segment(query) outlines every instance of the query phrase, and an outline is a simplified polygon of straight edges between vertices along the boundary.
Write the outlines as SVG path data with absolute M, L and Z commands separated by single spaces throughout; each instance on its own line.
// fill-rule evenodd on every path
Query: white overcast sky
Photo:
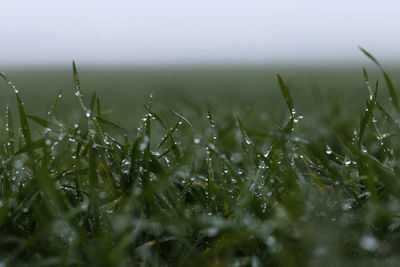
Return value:
M 365 59 L 356 47 L 361 45 L 382 60 L 394 62 L 400 59 L 400 0 L 337 0 L 333 1 L 313 0 L 241 0 L 203 0 L 199 1 L 183 0 L 116 0 L 112 1 L 92 0 L 70 0 L 66 1 L 48 0 L 0 0 L 0 66 L 20 64 L 54 64 L 69 65 L 73 58 L 80 64 L 147 64 L 170 63 L 249 62 L 265 63 L 274 62 L 328 62 L 359 61 Z

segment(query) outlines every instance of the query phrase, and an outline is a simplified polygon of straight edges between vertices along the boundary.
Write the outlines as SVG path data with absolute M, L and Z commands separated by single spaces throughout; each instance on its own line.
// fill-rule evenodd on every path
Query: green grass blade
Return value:
M 368 74 L 364 66 L 363 69 L 364 82 L 366 85 L 370 96 L 374 95 L 373 94 L 372 86 L 371 85 Z
M 295 114 L 295 110 L 292 98 L 290 94 L 289 90 L 283 81 L 280 75 L 276 73 L 276 77 L 280 88 L 283 96 L 290 112 L 291 116 Z
M 14 126 L 11 111 L 8 105 L 6 107 L 6 119 L 5 117 L 6 123 L 6 130 L 8 138 L 7 137 L 8 141 L 7 147 L 10 155 L 13 155 L 14 153 L 15 143 Z
M 98 116 L 95 116 L 95 117 L 102 125 L 118 131 L 124 135 L 131 137 L 135 137 L 135 135 L 130 131 L 122 127 L 115 123 L 108 120 L 102 118 Z
M 56 129 L 60 127 L 52 123 L 45 119 L 43 119 L 39 117 L 32 115 L 27 115 L 27 118 L 46 128 L 49 128 Z
M 358 136 L 358 142 L 360 148 L 361 146 L 362 140 L 366 126 L 370 121 L 373 115 L 373 111 L 376 103 L 377 94 L 378 90 L 378 84 L 377 82 L 376 87 L 374 93 L 369 97 L 371 98 L 367 103 L 367 107 L 366 111 L 362 114 L 360 122 L 360 128 Z M 367 74 L 365 70 L 365 78 L 367 87 L 369 88 L 369 82 Z
M 257 147 L 252 140 L 248 135 L 246 130 L 239 116 L 237 114 L 236 119 L 236 121 L 239 128 L 242 134 L 246 144 L 250 146 L 253 150 L 256 155 L 256 157 L 262 160 L 267 166 L 270 165 L 270 164 L 267 158 Z
M 364 48 L 360 47 L 358 48 L 370 59 L 381 69 L 382 69 L 382 67 L 378 60 L 374 57 L 367 51 Z
M 166 129 L 165 123 L 163 121 L 160 116 L 159 116 L 154 112 L 150 109 L 150 107 L 144 104 L 142 104 L 142 105 L 152 117 L 154 117 L 159 124 L 165 129 Z
M 209 125 L 211 130 L 209 141 L 210 143 L 215 144 L 216 140 L 216 128 L 215 130 L 216 125 L 214 120 L 211 114 L 210 110 L 207 110 L 207 117 L 209 121 Z
M 312 170 L 309 165 L 307 159 L 303 156 L 301 157 L 306 167 L 310 177 L 311 177 L 314 183 L 318 188 L 320 191 L 326 194 L 326 189 L 324 185 L 320 179 L 318 177 Z
M 193 128 L 192 124 L 190 122 L 186 117 L 181 114 L 177 112 L 171 108 L 170 109 L 171 111 L 181 119 L 187 123 L 191 128 Z
M 128 192 L 131 188 L 131 186 L 135 183 L 138 178 L 139 174 L 139 167 L 140 169 L 139 162 L 140 157 L 141 159 L 140 143 L 142 139 L 141 137 L 138 137 L 132 145 L 132 146 L 129 157 L 130 157 L 130 165 L 129 169 L 128 176 L 125 181 L 124 179 L 123 182 L 123 187 L 125 192 Z
M 99 98 L 97 98 L 97 106 L 96 104 L 97 110 L 97 117 L 102 118 L 103 114 L 102 116 L 102 111 L 101 104 Z
M 98 194 L 99 184 L 97 170 L 97 166 L 96 162 L 97 158 L 97 153 L 96 149 L 92 146 L 89 149 L 89 156 L 88 160 L 89 166 L 89 184 L 90 192 L 89 190 L 90 202 L 92 207 L 91 211 L 93 218 L 93 226 L 91 227 L 93 232 L 96 233 L 99 229 L 100 225 L 99 220 L 99 211 Z
M 361 47 L 358 48 L 370 59 L 378 66 L 384 76 L 386 84 L 388 88 L 390 99 L 390 100 L 398 113 L 400 113 L 400 105 L 397 93 L 390 78 L 377 59 L 373 57 L 370 53 Z
M 16 87 L 12 82 L 8 80 L 4 73 L 0 72 L 0 77 L 5 81 L 6 81 L 9 86 L 14 92 L 17 99 L 17 103 L 18 107 L 20 120 L 22 131 L 26 144 L 29 145 L 31 142 L 31 136 L 26 114 L 25 109 L 23 103 L 20 98 L 19 94 L 19 90 Z
M 168 131 L 166 135 L 165 134 L 157 148 L 158 149 L 160 149 L 170 137 L 171 137 L 174 132 L 178 129 L 179 125 L 181 125 L 181 119 L 179 119 L 175 125 Z
M 20 98 L 18 94 L 16 94 L 17 99 L 18 103 L 18 107 L 20 115 L 20 119 L 22 130 L 22 131 L 25 141 L 27 144 L 28 146 L 32 141 L 31 142 L 31 137 L 30 128 L 28 122 L 27 117 L 23 103 Z
M 56 98 L 50 108 L 48 112 L 48 118 L 50 121 L 50 119 L 53 115 L 55 109 L 58 103 L 62 96 L 62 90 L 59 90 L 59 92 Z
M 33 151 L 34 150 L 45 147 L 45 140 L 46 139 L 42 138 L 41 139 L 34 141 L 22 147 L 22 148 L 17 151 L 16 151 L 15 155 L 16 155 L 28 152 L 29 153 Z
M 75 94 L 78 98 L 81 106 L 85 113 L 86 116 L 87 109 L 84 104 L 83 99 L 83 95 L 81 89 L 80 80 L 76 65 L 75 61 L 73 61 L 73 76 L 75 87 Z
M 400 126 L 394 118 L 378 103 L 376 103 L 376 105 L 383 115 L 383 118 L 387 121 L 388 121 L 391 126 L 396 130 L 399 135 L 400 133 Z

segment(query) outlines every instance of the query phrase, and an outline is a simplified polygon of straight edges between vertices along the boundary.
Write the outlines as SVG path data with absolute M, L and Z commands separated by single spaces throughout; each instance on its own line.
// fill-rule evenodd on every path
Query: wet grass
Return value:
M 64 122 L 55 116 L 59 104 L 64 100 L 57 94 L 45 117 L 32 115 L 25 108 L 18 89 L 1 73 L 2 78 L 13 91 L 16 98 L 16 113 L 7 107 L 4 113 L 0 171 L 0 265 L 5 266 L 27 265 L 42 266 L 320 266 L 391 266 L 400 262 L 400 154 L 398 96 L 392 81 L 377 60 L 365 51 L 384 74 L 384 83 L 371 82 L 367 69 L 363 71 L 365 86 L 365 106 L 356 115 L 339 99 L 317 98 L 307 100 L 309 105 L 319 102 L 323 107 L 318 114 L 304 116 L 296 97 L 292 97 L 290 87 L 280 75 L 275 76 L 287 109 L 283 115 L 273 116 L 258 107 L 230 106 L 226 101 L 220 109 L 179 102 L 168 108 L 157 108 L 157 97 L 150 96 L 142 108 L 143 114 L 135 126 L 121 124 L 109 118 L 102 108 L 101 101 L 95 94 L 87 100 L 74 63 L 73 72 L 78 108 L 63 113 L 80 111 L 80 116 L 72 122 Z

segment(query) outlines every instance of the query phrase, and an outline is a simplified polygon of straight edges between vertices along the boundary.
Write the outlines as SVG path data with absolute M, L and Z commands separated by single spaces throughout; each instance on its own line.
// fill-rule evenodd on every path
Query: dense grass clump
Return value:
M 7 106 L 2 126 L 3 131 L 0 172 L 0 266 L 32 265 L 40 266 L 301 266 L 396 266 L 400 261 L 400 123 L 400 106 L 396 91 L 389 77 L 378 62 L 371 55 L 364 51 L 382 69 L 392 105 L 387 107 L 378 101 L 378 83 L 373 87 L 364 68 L 364 76 L 368 95 L 357 126 L 344 117 L 334 130 L 302 127 L 302 118 L 282 78 L 277 74 L 277 80 L 288 109 L 287 120 L 276 122 L 271 118 L 241 111 L 224 114 L 213 114 L 212 109 L 201 110 L 205 115 L 187 117 L 176 110 L 156 112 L 150 96 L 137 130 L 131 131 L 103 115 L 100 101 L 94 94 L 88 104 L 84 100 L 75 64 L 73 70 L 77 97 L 81 105 L 82 117 L 70 126 L 52 116 L 61 95 L 57 97 L 46 118 L 28 115 L 16 87 L 1 73 L 1 77 L 15 92 L 19 116 L 13 116 Z M 346 114 L 358 119 L 356 114 Z

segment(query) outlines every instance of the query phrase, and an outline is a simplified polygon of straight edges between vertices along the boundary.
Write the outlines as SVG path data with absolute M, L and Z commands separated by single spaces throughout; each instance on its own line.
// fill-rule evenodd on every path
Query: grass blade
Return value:
M 361 146 L 362 140 L 366 126 L 370 121 L 373 115 L 373 111 L 376 103 L 377 94 L 378 90 L 378 83 L 376 83 L 376 87 L 374 92 L 373 95 L 370 95 L 370 99 L 367 103 L 367 107 L 366 111 L 362 113 L 360 123 L 360 128 L 358 136 L 358 143 L 360 148 Z M 364 70 L 364 75 L 366 82 L 367 87 L 369 88 L 369 82 L 367 73 Z
M 8 142 L 7 147 L 10 155 L 13 155 L 14 153 L 15 143 L 14 126 L 11 111 L 8 105 L 6 107 L 6 130 L 8 137 Z
M 186 118 L 181 114 L 177 112 L 171 108 L 170 109 L 171 111 L 180 118 L 184 121 L 192 128 L 193 128 L 192 124 L 191 124 L 187 118 Z
M 318 177 L 311 169 L 307 160 L 303 154 L 302 157 L 301 157 L 306 167 L 309 174 L 313 181 L 320 191 L 326 194 L 326 190 L 324 185 Z
M 293 101 L 291 96 L 289 90 L 283 81 L 280 75 L 276 73 L 276 77 L 280 88 L 283 96 L 290 112 L 291 116 L 295 114 L 295 111 Z
M 165 123 L 163 121 L 157 114 L 150 109 L 150 107 L 144 104 L 141 105 L 146 109 L 149 114 L 157 120 L 164 129 L 166 129 Z
M 162 139 L 160 143 L 157 148 L 158 149 L 160 149 L 164 143 L 168 140 L 181 124 L 181 119 L 179 119 L 176 124 L 172 127 Z
M 358 48 L 370 59 L 376 64 L 381 71 L 384 76 L 388 89 L 390 98 L 390 100 L 398 113 L 400 113 L 400 105 L 396 90 L 395 89 L 391 80 L 386 72 L 383 68 L 382 66 L 376 58 L 374 57 L 367 51 L 361 47 Z
M 102 110 L 99 98 L 97 98 L 97 106 L 96 104 L 97 110 L 97 117 L 102 118 Z
M 81 89 L 80 81 L 76 65 L 75 61 L 73 61 L 73 76 L 75 87 L 75 94 L 78 98 L 81 106 L 85 113 L 85 116 L 87 113 L 87 109 L 84 104 L 83 99 L 83 95 Z
M 48 118 L 50 121 L 50 119 L 53 115 L 55 109 L 58 103 L 62 96 L 62 90 L 59 90 L 59 92 L 55 100 L 51 106 L 48 112 Z

